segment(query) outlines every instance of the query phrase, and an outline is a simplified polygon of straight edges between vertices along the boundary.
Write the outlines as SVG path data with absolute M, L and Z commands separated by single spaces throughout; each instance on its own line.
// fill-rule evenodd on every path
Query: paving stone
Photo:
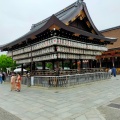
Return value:
M 39 117 L 35 119 L 33 120 L 50 120 L 48 118 L 44 117 Z
M 28 87 L 24 85 L 22 85 L 22 89 L 20 93 L 14 91 L 10 92 L 10 85 L 7 83 L 0 85 L 0 107 L 16 116 L 21 119 L 26 120 L 51 120 L 55 118 L 57 120 L 73 120 L 77 119 L 78 120 L 80 119 L 85 120 L 83 119 L 91 120 L 89 119 L 96 120 L 105 120 L 104 117 L 105 119 L 104 113 L 99 113 L 96 109 L 96 108 L 111 102 L 113 100 L 119 97 L 120 97 L 120 80 L 116 80 L 112 78 L 111 80 L 98 81 L 90 83 L 91 84 L 78 85 L 73 87 L 61 88 L 46 88 L 48 89 L 41 87 Z M 120 79 L 120 76 L 117 76 L 116 79 Z M 109 107 L 108 110 L 113 109 Z M 113 117 L 112 120 L 116 120 Z M 114 103 L 117 101 L 113 102 Z
M 77 120 L 87 120 L 86 116 L 85 115 L 81 115 L 83 116 L 80 116 L 74 119 Z
M 1 108 L 0 109 L 0 120 L 21 120 L 21 119 L 12 114 Z

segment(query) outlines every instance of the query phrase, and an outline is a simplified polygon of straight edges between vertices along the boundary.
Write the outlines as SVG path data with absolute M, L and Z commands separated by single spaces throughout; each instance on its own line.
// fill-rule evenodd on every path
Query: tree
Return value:
M 48 62 L 46 65 L 47 68 L 52 69 L 52 63 Z
M 8 55 L 1 55 L 0 58 L 0 70 L 2 71 L 6 71 L 6 68 L 10 68 L 8 67 L 14 68 L 16 66 L 16 62 L 15 61 L 14 62 L 12 58 L 7 56 Z

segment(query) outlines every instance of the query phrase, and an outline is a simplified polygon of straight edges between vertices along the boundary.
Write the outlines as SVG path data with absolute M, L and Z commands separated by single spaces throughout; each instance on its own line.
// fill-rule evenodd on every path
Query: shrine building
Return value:
M 111 37 L 111 36 L 116 38 L 118 39 L 116 43 L 115 41 L 113 45 L 109 44 L 107 45 L 108 51 L 103 52 L 101 56 L 97 56 L 97 61 L 101 61 L 101 65 L 102 67 L 106 67 L 108 69 L 113 67 L 113 65 L 116 69 L 117 67 L 117 73 L 120 73 L 120 26 L 115 26 L 117 27 L 114 27 L 107 29 L 101 31 L 101 33 L 105 36 Z
M 65 8 L 60 11 L 41 21 L 37 23 L 32 25 L 30 31 L 25 34 L 17 39 L 7 44 L 3 45 L 0 47 L 1 51 L 8 51 L 7 55 L 13 58 L 16 62 L 18 64 L 22 66 L 22 68 L 26 65 L 30 66 L 30 70 L 33 75 L 45 75 L 49 74 L 50 75 L 55 75 L 53 71 L 59 72 L 62 76 L 62 72 L 65 68 L 64 64 L 67 62 L 71 71 L 73 69 L 79 71 L 84 68 L 87 68 L 102 67 L 96 63 L 96 56 L 100 55 L 104 52 L 108 50 L 107 45 L 111 45 L 118 40 L 116 38 L 106 37 L 97 29 L 92 20 L 87 9 L 86 3 L 82 1 L 84 0 L 77 0 L 77 1 Z M 38 72 L 35 65 L 39 63 L 41 63 L 42 67 L 42 70 Z M 46 70 L 46 63 L 51 63 L 52 65 L 52 69 L 50 70 Z M 116 60 L 120 57 L 115 57 Z M 113 37 L 115 36 L 110 35 Z M 112 56 L 110 59 L 113 58 Z

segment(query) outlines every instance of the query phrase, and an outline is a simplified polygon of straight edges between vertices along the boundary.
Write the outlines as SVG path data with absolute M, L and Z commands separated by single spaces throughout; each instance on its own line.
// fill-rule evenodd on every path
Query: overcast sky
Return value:
M 0 45 L 2 45 L 12 41 L 20 37 L 29 31 L 31 27 L 31 25 L 36 23 L 50 16 L 55 13 L 71 4 L 77 0 L 0 0 Z M 99 30 L 101 30 L 113 27 L 118 26 L 120 25 L 120 0 L 84 0 L 84 1 L 86 4 L 90 15 L 95 25 L 98 29 Z

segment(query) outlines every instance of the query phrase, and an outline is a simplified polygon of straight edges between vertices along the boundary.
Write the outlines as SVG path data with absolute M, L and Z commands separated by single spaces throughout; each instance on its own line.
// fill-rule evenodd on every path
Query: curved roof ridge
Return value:
M 53 15 L 57 16 L 56 17 L 65 12 L 66 10 L 67 12 L 70 8 L 74 7 L 78 7 L 75 5 L 80 3 L 78 1 L 80 0 L 77 1 L 63 9 Z M 37 23 L 32 25 L 31 30 L 38 26 L 38 25 L 42 24 L 46 22 L 50 19 L 51 16 Z M 58 16 L 58 18 L 59 18 L 59 17 Z
M 87 8 L 86 3 L 82 4 L 84 5 L 84 10 L 86 14 L 88 19 L 90 22 L 90 23 L 95 31 L 98 35 L 103 36 L 99 31 L 93 22 L 93 20 L 91 18 Z

